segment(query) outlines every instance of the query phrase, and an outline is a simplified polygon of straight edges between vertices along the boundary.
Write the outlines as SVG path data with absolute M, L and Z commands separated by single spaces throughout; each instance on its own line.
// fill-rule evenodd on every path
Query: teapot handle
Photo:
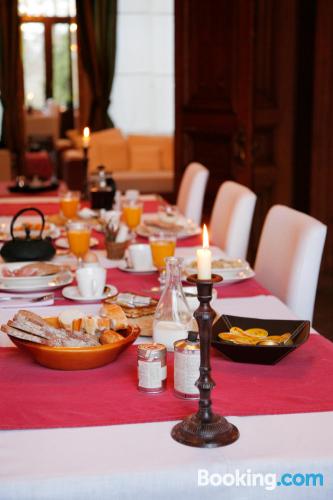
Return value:
M 20 211 L 16 213 L 11 222 L 10 229 L 10 233 L 13 240 L 15 239 L 14 232 L 14 225 L 18 217 L 27 211 L 33 211 L 37 212 L 40 216 L 42 220 L 42 224 L 39 236 L 40 239 L 42 237 L 43 229 L 44 231 L 45 221 L 44 214 L 37 208 L 33 207 L 29 207 L 27 208 L 21 209 Z

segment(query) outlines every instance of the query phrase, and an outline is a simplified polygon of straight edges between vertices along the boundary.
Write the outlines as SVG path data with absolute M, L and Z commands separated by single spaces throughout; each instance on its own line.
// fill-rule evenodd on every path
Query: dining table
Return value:
M 307 342 L 275 365 L 269 366 L 233 362 L 212 349 L 212 378 L 216 374 L 218 382 L 212 393 L 213 405 L 239 429 L 240 438 L 229 446 L 205 449 L 185 446 L 173 440 L 170 434 L 174 425 L 187 415 L 196 411 L 197 402 L 177 399 L 173 394 L 172 364 L 173 356 L 170 352 L 167 390 L 160 394 L 146 394 L 138 391 L 136 377 L 136 345 L 131 346 L 112 364 L 92 370 L 63 372 L 38 366 L 27 356 L 19 351 L 3 332 L 0 337 L 0 500 L 56 500 L 163 499 L 179 498 L 183 500 L 210 499 L 333 499 L 333 395 L 333 344 L 312 328 Z M 254 278 L 217 287 L 217 295 L 212 304 L 216 313 L 267 319 L 297 319 L 294 313 L 280 300 L 258 283 Z M 118 268 L 119 262 L 107 258 L 102 234 L 96 232 L 97 244 L 95 251 L 101 265 L 107 269 L 107 281 L 121 291 L 143 292 L 158 284 L 157 274 L 140 276 L 126 274 Z M 57 192 L 36 197 L 25 195 L 0 196 L 0 221 L 9 221 L 19 209 L 29 206 L 40 208 L 46 216 L 59 213 L 59 198 Z M 100 302 L 86 304 L 74 303 L 64 298 L 58 290 L 52 305 L 32 307 L 33 311 L 42 316 L 56 316 L 65 309 L 74 307 L 88 314 L 99 314 Z M 195 259 L 195 250 L 201 246 L 201 236 L 194 236 L 177 241 L 176 256 Z M 154 213 L 163 200 L 157 195 L 141 195 L 145 213 Z M 1 324 L 6 323 L 16 310 L 0 303 Z M 212 258 L 224 258 L 226 254 L 212 242 Z M 66 262 L 70 255 L 55 256 L 55 262 Z M 139 337 L 136 343 L 150 341 Z

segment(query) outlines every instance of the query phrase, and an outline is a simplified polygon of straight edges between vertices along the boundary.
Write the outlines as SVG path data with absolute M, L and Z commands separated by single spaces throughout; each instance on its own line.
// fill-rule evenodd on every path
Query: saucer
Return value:
M 116 287 L 111 285 L 106 285 L 104 289 L 104 293 L 100 296 L 94 296 L 82 297 L 80 294 L 77 286 L 68 286 L 62 289 L 62 293 L 64 297 L 70 300 L 81 302 L 94 302 L 102 300 L 107 298 L 112 297 L 118 294 L 118 291 Z
M 156 272 L 157 270 L 157 268 L 156 267 L 152 267 L 144 270 L 137 270 L 132 267 L 129 267 L 126 261 L 124 261 L 118 265 L 118 269 L 124 272 L 135 274 L 151 274 Z

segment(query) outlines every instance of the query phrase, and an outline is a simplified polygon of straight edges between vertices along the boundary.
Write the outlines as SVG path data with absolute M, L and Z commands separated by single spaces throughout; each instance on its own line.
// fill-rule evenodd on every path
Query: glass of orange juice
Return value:
M 77 191 L 68 191 L 60 195 L 60 206 L 62 213 L 68 220 L 72 220 L 76 217 L 79 206 L 80 198 L 80 193 Z
M 160 233 L 150 236 L 149 239 L 151 250 L 153 263 L 155 267 L 159 270 L 160 274 L 159 280 L 162 288 L 165 283 L 165 271 L 166 265 L 165 258 L 174 256 L 176 245 L 176 235 L 164 232 L 160 232 Z
M 141 221 L 142 211 L 142 204 L 136 200 L 128 200 L 123 203 L 122 207 L 123 211 L 123 217 L 124 221 L 129 228 L 131 233 L 131 238 L 134 239 L 135 237 L 135 230 L 139 225 Z
M 91 231 L 88 225 L 82 222 L 69 222 L 67 225 L 67 236 L 71 252 L 77 257 L 79 266 L 81 266 L 83 257 L 89 250 L 90 241 L 90 237 Z

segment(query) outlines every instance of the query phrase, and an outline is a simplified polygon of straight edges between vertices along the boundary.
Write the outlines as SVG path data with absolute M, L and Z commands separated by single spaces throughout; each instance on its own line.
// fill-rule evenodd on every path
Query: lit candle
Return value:
M 27 95 L 27 102 L 28 106 L 32 106 L 33 101 L 34 97 L 34 96 L 33 92 L 28 92 Z
M 89 127 L 84 127 L 82 140 L 83 148 L 88 148 L 90 144 L 90 131 Z
M 209 248 L 209 242 L 208 233 L 206 225 L 204 225 L 203 230 L 203 248 L 197 249 L 197 261 L 198 275 L 198 279 L 211 279 L 211 252 Z

